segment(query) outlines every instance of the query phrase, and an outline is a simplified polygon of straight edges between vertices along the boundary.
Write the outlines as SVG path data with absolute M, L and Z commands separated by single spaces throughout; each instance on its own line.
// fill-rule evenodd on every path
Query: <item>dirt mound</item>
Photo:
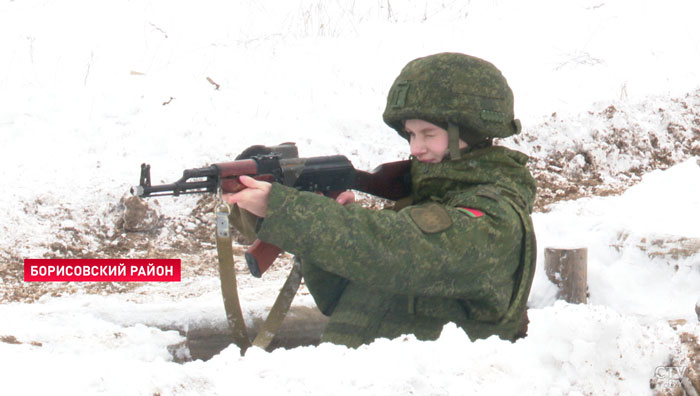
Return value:
M 682 332 L 679 336 L 680 344 L 677 350 L 664 365 L 656 368 L 655 373 L 655 377 L 650 380 L 650 387 L 653 391 L 653 396 L 673 396 L 696 395 L 700 394 L 700 343 L 696 335 L 686 332 Z M 671 323 L 674 328 L 685 323 Z
M 665 169 L 692 156 L 700 156 L 700 89 L 680 98 L 652 98 L 636 104 L 622 103 L 609 104 L 592 111 L 572 117 L 562 118 L 554 114 L 539 125 L 527 129 L 517 136 L 499 143 L 527 153 L 532 157 L 529 166 L 539 185 L 535 211 L 547 211 L 549 205 L 555 202 L 589 196 L 618 194 L 641 180 L 642 174 L 657 169 Z M 44 251 L 43 258 L 179 258 L 183 260 L 183 276 L 218 276 L 214 233 L 215 221 L 213 212 L 215 203 L 214 196 L 202 196 L 187 216 L 169 216 L 162 214 L 158 199 L 144 200 L 135 197 L 123 198 L 109 207 L 105 213 L 90 213 L 88 208 L 79 213 L 61 203 L 47 214 L 45 204 L 40 199 L 24 204 L 24 212 L 57 226 L 40 248 Z M 33 301 L 46 294 L 53 295 L 78 292 L 95 293 L 121 293 L 132 290 L 140 284 L 133 283 L 23 283 L 23 259 L 14 246 L 2 246 L 0 250 L 0 301 Z M 239 235 L 234 245 L 237 269 L 244 277 L 248 270 L 242 258 L 247 242 Z M 388 202 L 358 193 L 359 202 L 370 208 L 383 208 Z M 285 272 L 291 265 L 288 255 L 281 259 L 277 271 Z
M 504 140 L 502 144 L 527 153 L 531 156 L 530 168 L 538 183 L 538 193 L 535 207 L 537 211 L 546 211 L 549 204 L 562 200 L 569 200 L 596 195 L 601 196 L 618 194 L 640 181 L 645 173 L 658 169 L 665 169 L 692 156 L 700 156 L 700 89 L 680 98 L 651 98 L 641 103 L 615 103 L 571 118 L 561 118 L 555 113 L 541 124 L 528 128 L 511 140 Z

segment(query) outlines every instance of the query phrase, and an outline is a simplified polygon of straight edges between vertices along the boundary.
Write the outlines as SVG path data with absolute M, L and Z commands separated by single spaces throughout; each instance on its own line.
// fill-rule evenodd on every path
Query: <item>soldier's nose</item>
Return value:
M 410 150 L 412 155 L 417 157 L 425 153 L 426 151 L 425 147 L 422 145 L 414 143 L 413 142 L 410 146 Z

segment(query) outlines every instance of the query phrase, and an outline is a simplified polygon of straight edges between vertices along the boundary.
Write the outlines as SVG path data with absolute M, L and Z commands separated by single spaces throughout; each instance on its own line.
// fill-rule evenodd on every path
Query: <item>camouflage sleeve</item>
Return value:
M 302 273 L 305 284 L 319 309 L 324 315 L 330 316 L 334 311 L 349 281 L 346 279 L 322 269 L 310 261 L 306 260 L 302 260 Z
M 485 212 L 484 216 L 473 218 L 453 207 L 434 204 L 410 206 L 398 212 L 368 210 L 356 204 L 343 206 L 328 198 L 311 193 L 303 192 L 274 183 L 271 190 L 267 215 L 258 232 L 258 237 L 317 265 L 324 270 L 352 281 L 400 294 L 477 299 L 491 299 L 498 294 L 499 306 L 507 305 L 513 286 L 513 275 L 518 266 L 522 231 L 517 214 L 506 203 L 476 196 L 471 205 Z

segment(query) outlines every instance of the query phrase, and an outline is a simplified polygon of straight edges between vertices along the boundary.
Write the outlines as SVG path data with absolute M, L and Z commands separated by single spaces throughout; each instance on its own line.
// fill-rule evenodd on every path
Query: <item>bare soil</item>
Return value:
M 695 91 L 682 98 L 670 100 L 666 108 L 647 108 L 646 116 L 664 128 L 664 134 L 649 130 L 649 123 L 638 120 L 639 108 L 618 108 L 612 105 L 599 112 L 591 112 L 581 117 L 595 121 L 589 142 L 570 142 L 561 146 L 543 147 L 537 145 L 538 134 L 543 130 L 563 128 L 567 124 L 554 113 L 549 121 L 514 138 L 515 144 L 532 148 L 530 169 L 538 184 L 535 212 L 547 212 L 553 203 L 585 197 L 616 195 L 639 182 L 643 174 L 656 169 L 665 169 L 687 158 L 700 155 L 700 91 Z M 43 244 L 44 258 L 135 258 L 150 257 L 182 259 L 183 277 L 209 276 L 218 277 L 214 232 L 214 196 L 202 196 L 188 216 L 174 217 L 163 216 L 149 201 L 126 197 L 112 204 L 108 214 L 110 221 L 82 222 L 59 228 Z M 55 296 L 79 292 L 101 294 L 126 293 L 142 285 L 138 283 L 27 283 L 23 281 L 23 259 L 12 246 L 0 246 L 0 302 L 32 302 L 45 295 Z M 242 257 L 248 242 L 238 235 L 234 246 L 237 270 L 243 279 L 251 278 Z M 358 201 L 368 208 L 383 208 L 387 201 L 360 194 Z M 271 271 L 285 274 L 291 266 L 290 256 L 285 254 Z M 22 209 L 29 215 L 40 213 L 41 202 L 37 200 Z M 53 217 L 74 219 L 71 208 L 61 208 Z M 693 242 L 680 244 L 679 249 L 698 251 Z M 615 169 L 615 160 L 634 165 L 626 169 Z M 654 254 L 654 244 L 650 243 L 649 253 Z

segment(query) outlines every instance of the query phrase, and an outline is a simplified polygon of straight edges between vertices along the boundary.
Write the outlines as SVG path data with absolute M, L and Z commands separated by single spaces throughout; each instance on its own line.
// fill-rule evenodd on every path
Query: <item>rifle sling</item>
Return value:
M 279 330 L 300 285 L 302 276 L 301 273 L 301 261 L 295 256 L 292 268 L 277 298 L 269 312 L 267 318 L 260 328 L 253 342 L 253 345 L 261 348 L 267 350 Z
M 248 337 L 246 325 L 243 316 L 238 295 L 236 275 L 235 270 L 233 256 L 231 235 L 229 230 L 228 211 L 219 210 L 220 207 L 229 208 L 225 205 L 219 205 L 216 210 L 217 224 L 216 238 L 221 288 L 226 316 L 230 328 L 232 332 L 233 342 L 241 349 L 242 356 L 250 345 L 250 341 Z
M 231 234 L 229 230 L 228 211 L 220 210 L 219 207 L 227 207 L 221 205 L 216 209 L 217 219 L 217 231 L 216 236 L 221 288 L 227 320 L 233 336 L 233 341 L 241 350 L 241 356 L 251 345 L 239 300 L 233 255 Z M 261 326 L 252 344 L 263 349 L 267 350 L 279 329 L 289 309 L 301 282 L 301 264 L 299 259 L 295 258 L 291 271 L 269 313 L 265 321 Z

